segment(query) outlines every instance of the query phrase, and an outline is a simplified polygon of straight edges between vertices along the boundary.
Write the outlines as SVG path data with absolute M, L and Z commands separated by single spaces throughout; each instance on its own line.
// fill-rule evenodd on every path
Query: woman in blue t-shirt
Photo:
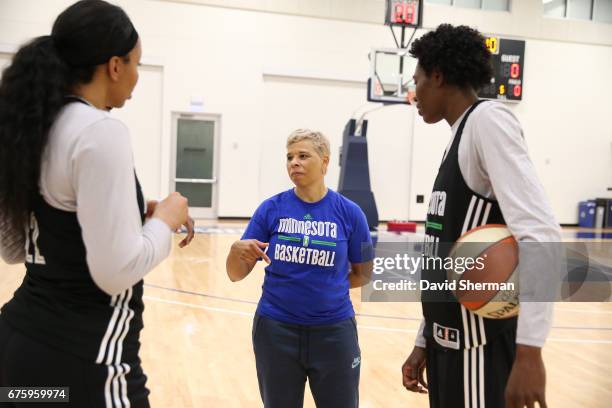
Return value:
M 330 159 L 328 139 L 319 132 L 301 129 L 292 133 L 287 140 L 287 171 L 295 187 L 267 199 L 258 207 L 241 239 L 233 244 L 226 262 L 227 273 L 232 281 L 239 281 L 248 275 L 260 258 L 266 262 L 263 291 L 253 323 L 253 341 L 260 392 L 266 408 L 290 408 L 303 406 L 305 382 L 307 378 L 317 407 L 343 408 L 358 407 L 358 387 L 361 360 L 353 309 L 348 289 L 362 286 L 369 281 L 372 269 L 372 244 L 365 215 L 356 204 L 326 187 L 324 179 Z

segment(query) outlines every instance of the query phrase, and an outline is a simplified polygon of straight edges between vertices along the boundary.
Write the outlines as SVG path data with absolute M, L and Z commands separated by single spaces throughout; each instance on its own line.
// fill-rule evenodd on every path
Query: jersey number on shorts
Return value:
M 41 255 L 38 247 L 37 242 L 39 235 L 39 230 L 36 218 L 34 214 L 35 213 L 31 213 L 30 218 L 29 228 L 26 232 L 26 240 L 25 244 L 26 260 L 27 263 L 40 264 L 45 265 L 45 258 Z M 33 241 L 33 253 L 30 251 L 31 243 Z

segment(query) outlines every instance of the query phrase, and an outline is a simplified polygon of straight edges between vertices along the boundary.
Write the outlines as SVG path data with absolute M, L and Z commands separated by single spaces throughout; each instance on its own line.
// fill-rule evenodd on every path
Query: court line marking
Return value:
M 183 302 L 168 300 L 160 298 L 148 296 L 143 296 L 144 299 L 169 304 L 218 312 L 232 314 L 249 317 L 253 317 L 255 312 L 244 312 L 221 308 L 212 307 Z M 612 340 L 598 340 L 563 338 L 548 338 L 547 341 L 558 342 L 573 343 L 604 344 L 612 344 Z M 409 333 L 416 333 L 417 329 L 388 328 L 377 326 L 369 326 L 357 324 L 358 328 L 370 330 L 390 332 Z
M 423 317 L 404 317 L 396 316 L 380 315 L 374 314 L 360 313 L 356 313 L 356 316 L 359 317 L 378 318 L 394 320 L 415 321 L 421 322 L 422 318 Z
M 601 314 L 612 314 L 612 311 L 593 310 L 573 309 L 559 308 L 555 307 L 554 311 L 565 312 L 588 313 Z
M 239 315 L 252 317 L 255 312 L 245 312 L 227 309 L 207 306 L 177 301 L 168 300 L 160 298 L 148 296 L 143 296 L 144 299 L 148 300 L 157 301 L 157 302 L 170 304 L 200 309 L 219 312 L 224 313 L 235 314 Z
M 213 295 L 174 288 L 171 288 L 153 284 L 145 283 L 144 286 L 162 290 L 201 297 L 241 303 L 257 305 L 259 302 Z M 357 313 L 356 315 L 360 317 L 369 317 L 374 318 L 389 319 L 411 321 L 419 321 L 422 319 L 419 317 L 413 317 L 393 316 L 383 315 L 369 314 L 365 314 Z
M 242 303 L 251 304 L 255 305 L 259 302 L 240 299 L 226 297 L 196 292 L 175 288 L 167 287 L 162 286 L 148 283 L 144 283 L 144 286 L 163 290 L 185 294 L 202 297 L 228 301 Z
M 234 302 L 240 303 L 257 305 L 258 302 L 220 296 L 212 295 L 174 288 L 165 287 L 158 285 L 145 283 L 144 286 L 167 291 L 190 295 Z M 383 315 L 360 313 L 356 313 L 356 317 L 365 317 L 407 321 L 420 321 L 421 317 L 408 317 Z M 553 326 L 552 329 L 571 330 L 612 330 L 612 327 L 583 327 L 561 326 Z M 612 314 L 612 311 L 585 311 L 578 309 L 564 309 L 555 308 L 555 311 L 574 311 L 579 312 Z
M 579 339 L 575 339 L 567 338 L 569 339 L 561 338 L 549 338 L 545 341 L 561 342 L 568 343 L 575 343 L 596 344 L 612 344 L 612 340 L 599 340 Z
M 148 296 L 143 296 L 144 299 L 164 303 L 181 306 L 212 311 L 240 315 L 240 316 L 253 317 L 255 312 L 244 312 L 221 308 L 212 307 L 183 302 L 169 300 Z M 391 332 L 412 333 L 416 333 L 419 329 L 410 329 L 388 328 L 376 326 L 368 326 L 357 324 L 358 328 L 381 331 Z
M 552 328 L 560 330 L 595 330 L 608 331 L 612 331 L 612 327 L 599 327 L 579 326 L 552 326 Z
M 357 323 L 357 327 L 361 329 L 366 329 L 380 331 L 392 332 L 411 333 L 417 333 L 419 329 L 407 329 L 391 328 L 387 328 L 376 326 L 369 326 L 358 324 Z

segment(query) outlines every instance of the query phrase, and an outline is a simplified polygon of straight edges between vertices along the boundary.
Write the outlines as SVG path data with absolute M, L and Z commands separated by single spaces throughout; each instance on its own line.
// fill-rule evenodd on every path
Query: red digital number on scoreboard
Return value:
M 399 3 L 394 6 L 395 23 L 402 23 L 403 21 L 404 7 L 403 3 Z
M 415 10 L 417 6 L 413 3 L 408 3 L 405 5 L 404 22 L 410 24 L 414 24 L 416 16 Z
M 513 91 L 514 96 L 516 97 L 520 97 L 522 92 L 522 87 L 519 85 L 515 85 Z
M 511 78 L 515 78 L 513 79 L 519 78 L 520 74 L 520 65 L 516 63 L 515 63 L 511 65 L 510 74 Z
M 414 24 L 416 17 L 416 4 L 412 2 L 409 3 L 399 2 L 394 5 L 394 11 L 395 23 L 402 24 L 402 23 L 407 24 Z

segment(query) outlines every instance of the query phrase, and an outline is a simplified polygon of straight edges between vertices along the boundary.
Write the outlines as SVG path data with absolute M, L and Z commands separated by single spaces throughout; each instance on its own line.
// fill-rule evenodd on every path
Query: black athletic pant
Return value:
M 460 350 L 442 349 L 432 341 L 428 341 L 426 350 L 427 358 L 427 380 L 429 388 L 429 399 L 431 408 L 504 408 L 505 404 L 504 395 L 506 385 L 515 358 L 516 342 L 516 330 L 509 330 L 502 333 L 483 346 Z
M 359 404 L 358 391 L 361 359 L 355 319 L 351 318 L 335 324 L 319 326 L 305 326 L 282 323 L 257 314 L 254 319 L 253 328 L 253 341 L 260 392 L 265 408 L 301 408 L 303 404 L 306 378 L 308 380 L 317 408 L 356 408 Z
M 1 408 L 23 407 L 96 408 L 149 408 L 148 396 L 149 392 L 145 386 L 146 378 L 139 364 L 123 365 L 122 372 L 130 371 L 122 378 L 114 366 L 99 365 L 41 343 L 21 334 L 6 323 L 0 316 L 0 387 L 69 387 L 69 403 L 0 403 Z

